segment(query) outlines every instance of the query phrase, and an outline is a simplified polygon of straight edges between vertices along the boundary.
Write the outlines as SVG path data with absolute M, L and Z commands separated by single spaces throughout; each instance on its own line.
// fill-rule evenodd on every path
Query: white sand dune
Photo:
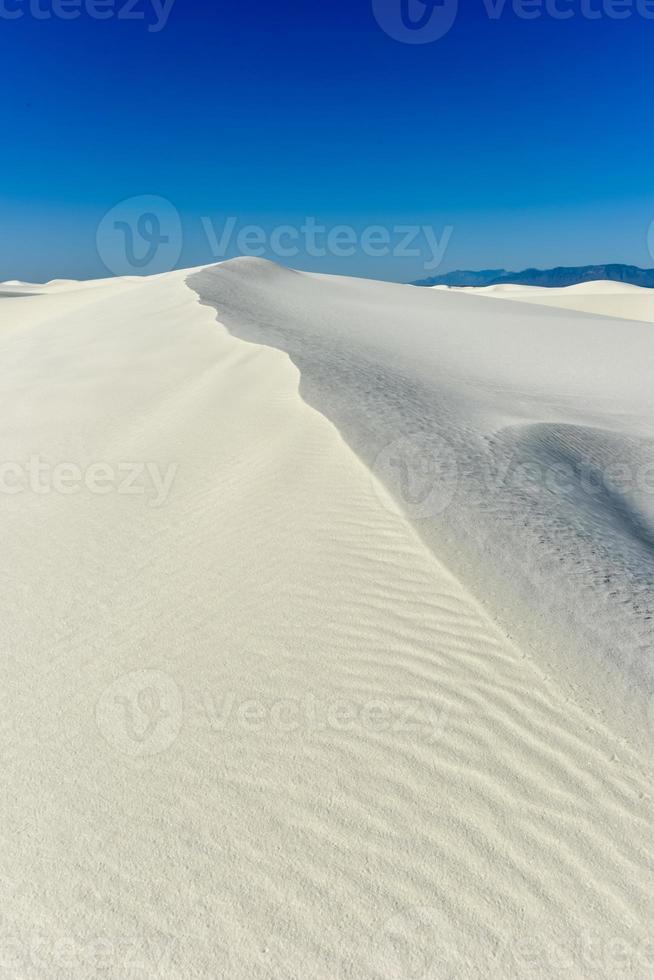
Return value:
M 654 290 L 629 284 L 602 280 L 587 282 L 561 288 L 538 287 L 513 284 L 503 284 L 485 287 L 432 287 L 435 289 L 474 293 L 495 298 L 532 303 L 606 316 L 649 322 L 654 322 Z
M 546 310 L 398 286 L 296 273 L 257 260 L 239 260 L 192 273 L 54 287 L 0 301 L 3 460 L 74 464 L 66 479 L 40 474 L 39 488 L 0 493 L 3 557 L 2 763 L 7 787 L 0 805 L 1 966 L 9 977 L 220 977 L 231 978 L 650 977 L 654 958 L 650 731 L 652 511 L 645 489 L 588 494 L 576 479 L 560 493 L 516 475 L 512 460 L 600 469 L 621 458 L 640 469 L 652 460 L 651 328 Z M 5 487 L 20 483 L 21 471 L 4 471 Z
M 478 597 L 492 596 L 487 605 L 503 627 L 582 692 L 584 688 L 633 741 L 651 746 L 647 715 L 654 682 L 651 653 L 654 573 L 654 393 L 650 382 L 654 336 L 648 324 L 584 317 L 560 311 L 488 301 L 474 296 L 347 279 L 304 275 L 246 259 L 218 266 L 190 279 L 192 286 L 219 308 L 221 320 L 240 336 L 284 349 L 300 369 L 302 397 L 333 421 L 354 450 L 386 483 L 402 504 L 430 487 L 418 470 L 430 464 L 449 492 L 444 507 L 429 513 L 407 507 L 421 536 Z M 411 468 L 408 491 L 403 501 L 402 470 L 385 465 L 388 446 Z

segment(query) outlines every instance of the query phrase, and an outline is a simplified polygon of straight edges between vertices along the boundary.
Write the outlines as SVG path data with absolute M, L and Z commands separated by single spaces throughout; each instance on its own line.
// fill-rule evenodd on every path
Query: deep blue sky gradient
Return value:
M 77 20 L 0 19 L 0 66 L 4 110 L 0 178 L 0 279 L 107 276 L 94 244 L 102 214 L 124 198 L 148 193 L 168 198 L 180 212 L 185 236 L 180 266 L 212 261 L 200 218 L 209 217 L 218 229 L 230 214 L 242 224 L 299 224 L 308 215 L 325 224 L 427 224 L 455 229 L 440 270 L 620 261 L 653 267 L 647 244 L 647 229 L 654 216 L 654 72 L 654 23 L 635 14 L 627 19 L 518 19 L 508 4 L 500 20 L 488 19 L 482 0 L 463 0 L 455 25 L 443 39 L 427 45 L 407 45 L 391 39 L 374 20 L 369 0 L 238 0 L 177 0 L 166 27 L 154 34 L 144 21 L 94 20 L 84 14 Z M 359 253 L 349 258 L 300 256 L 287 265 L 403 281 L 423 276 L 422 259 L 374 258 Z M 5 9 L 14 9 L 21 0 L 2 0 Z M 154 20 L 147 0 L 137 6 Z

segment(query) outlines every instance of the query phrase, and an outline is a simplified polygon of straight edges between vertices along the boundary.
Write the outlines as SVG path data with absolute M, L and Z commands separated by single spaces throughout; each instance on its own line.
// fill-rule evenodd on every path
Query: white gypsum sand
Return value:
M 239 978 L 650 977 L 652 958 L 651 776 L 645 717 L 651 668 L 639 644 L 650 641 L 642 607 L 650 580 L 646 505 L 637 532 L 614 501 L 587 502 L 577 487 L 551 500 L 519 480 L 487 480 L 483 467 L 519 455 L 549 462 L 551 455 L 644 453 L 652 399 L 645 375 L 651 329 L 576 317 L 429 291 L 294 273 L 261 262 L 240 260 L 193 274 L 40 287 L 31 296 L 2 296 L 3 460 L 20 464 L 2 476 L 21 492 L 0 494 L 4 565 L 2 751 L 6 787 L 1 806 L 2 957 L 8 976 L 214 977 Z M 424 496 L 409 447 L 446 461 Z M 25 461 L 34 456 L 50 465 L 31 488 Z M 605 547 L 615 558 L 611 588 L 603 580 Z M 625 647 L 609 655 L 615 636 Z
M 624 735 L 651 753 L 650 703 L 654 688 L 654 666 L 651 655 L 654 607 L 654 393 L 650 382 L 654 335 L 650 325 L 496 301 L 460 293 L 293 272 L 259 260 L 243 259 L 210 268 L 189 280 L 234 334 L 287 351 L 300 371 L 301 396 L 333 422 L 360 458 L 384 481 L 424 540 L 521 646 Z M 434 483 L 438 492 L 421 507 L 420 498 Z
M 654 289 L 647 288 L 625 283 L 601 280 L 586 282 L 566 287 L 558 288 L 527 286 L 516 284 L 503 284 L 485 287 L 432 287 L 438 290 L 449 290 L 520 302 L 526 302 L 601 315 L 646 322 L 654 322 Z

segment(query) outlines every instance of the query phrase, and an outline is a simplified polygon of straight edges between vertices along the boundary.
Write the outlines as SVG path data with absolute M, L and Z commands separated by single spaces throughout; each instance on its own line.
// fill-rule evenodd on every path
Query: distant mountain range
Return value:
M 531 268 L 518 272 L 511 272 L 504 269 L 484 270 L 477 271 L 459 270 L 415 282 L 414 285 L 421 286 L 445 285 L 450 286 L 484 286 L 504 284 L 513 284 L 559 288 L 595 280 L 607 280 L 654 288 L 654 269 L 644 269 L 634 266 L 619 264 L 608 264 L 577 267 L 560 267 L 544 270 Z

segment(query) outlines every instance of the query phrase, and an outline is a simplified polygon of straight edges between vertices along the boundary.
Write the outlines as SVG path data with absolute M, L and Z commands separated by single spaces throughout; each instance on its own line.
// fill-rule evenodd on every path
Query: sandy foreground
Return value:
M 651 977 L 654 970 L 652 805 L 654 561 L 654 329 L 644 317 L 623 320 L 469 294 L 297 273 L 257 260 L 241 259 L 205 269 L 141 279 L 0 286 L 2 612 L 4 644 L 0 738 L 4 790 L 0 802 L 0 977 L 437 979 L 478 977 Z M 585 293 L 595 313 L 616 314 L 599 289 Z

